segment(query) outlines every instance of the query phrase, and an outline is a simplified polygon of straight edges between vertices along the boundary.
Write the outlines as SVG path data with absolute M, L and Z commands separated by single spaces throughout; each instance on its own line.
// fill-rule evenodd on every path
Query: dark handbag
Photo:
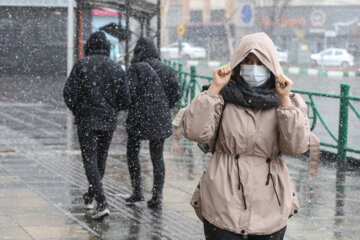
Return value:
M 218 128 L 217 128 L 215 137 L 213 145 L 211 150 L 209 144 L 205 143 L 199 143 L 197 144 L 198 146 L 204 154 L 206 154 L 210 152 L 213 153 L 215 152 L 215 148 L 218 137 L 221 124 L 223 113 L 225 109 L 226 105 L 226 103 L 224 103 L 224 104 L 220 118 Z

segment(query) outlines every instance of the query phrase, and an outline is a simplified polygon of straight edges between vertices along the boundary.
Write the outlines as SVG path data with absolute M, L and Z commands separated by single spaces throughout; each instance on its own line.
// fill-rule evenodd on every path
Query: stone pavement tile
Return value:
M 31 198 L 38 197 L 38 195 L 32 191 L 28 189 L 24 188 L 16 189 L 6 189 L 0 188 L 0 198 Z
M 14 177 L 10 176 L 0 176 L 0 184 L 4 184 L 16 182 L 16 179 Z
M 306 230 L 302 232 L 292 233 L 290 237 L 292 237 L 289 239 L 295 239 L 304 240 L 309 239 L 328 240 L 353 240 L 353 238 L 346 236 L 341 233 L 335 233 L 332 231 L 331 231 L 324 229 L 325 230 L 311 232 L 307 231 Z
M 2 144 L 0 144 L 0 152 L 13 152 L 13 150 L 6 145 Z
M 2 232 L 5 228 L 6 230 L 9 226 L 10 228 L 13 227 L 17 227 L 17 225 L 15 221 L 10 217 L 8 216 L 4 216 L 3 212 L 0 212 L 0 232 Z
M 13 217 L 16 222 L 23 226 L 59 226 L 75 224 L 74 220 L 71 219 L 67 217 L 63 214 L 59 213 L 59 214 L 48 215 L 42 214 L 21 215 L 14 215 Z
M 87 231 L 80 226 L 76 224 L 66 224 L 68 225 L 58 226 L 24 226 L 24 228 L 30 235 L 36 239 L 42 239 L 46 240 L 54 238 L 64 239 L 67 238 L 88 239 L 92 234 Z
M 10 215 L 24 215 L 24 213 L 31 215 L 32 214 L 37 214 L 41 213 L 44 214 L 48 214 L 50 215 L 55 212 L 55 215 L 57 211 L 58 213 L 58 209 L 52 206 L 48 205 L 39 207 L 26 206 L 22 207 L 16 206 L 18 207 L 10 206 L 6 207 L 6 213 Z
M 315 219 L 309 219 L 295 216 L 290 219 L 287 226 L 287 232 L 286 230 L 287 235 L 293 236 L 293 233 L 302 232 L 313 231 L 317 231 L 319 230 L 319 226 L 316 221 Z
M 32 208 L 35 207 L 43 207 L 50 206 L 50 204 L 39 197 L 34 197 L 30 198 L 28 197 L 24 198 L 20 197 L 22 198 L 0 198 L 0 205 L 2 208 L 9 207 L 14 207 L 25 208 L 31 206 Z
M 87 211 L 84 209 L 84 205 L 82 204 L 73 204 L 69 205 L 61 205 L 61 208 L 66 211 L 69 212 L 74 215 L 81 214 L 82 214 Z M 110 210 L 111 212 L 111 209 Z
M 68 184 L 65 185 L 58 188 L 56 188 L 38 189 L 41 194 L 45 197 L 50 199 L 54 199 L 59 197 L 62 198 L 67 201 L 71 199 L 70 203 L 82 203 L 82 194 L 85 192 L 78 187 L 74 187 L 68 186 Z
M 356 199 L 358 201 L 360 201 L 360 189 L 356 189 L 346 186 L 345 192 L 347 197 L 349 198 Z M 360 187 L 360 182 L 358 184 L 359 186 L 357 187 Z
M 112 211 L 110 216 L 101 221 L 95 221 L 91 220 L 89 216 L 86 215 L 76 216 L 79 221 L 87 223 L 90 228 L 94 230 L 99 234 L 102 239 L 128 239 L 133 239 L 128 235 L 132 235 L 133 237 L 145 234 L 143 229 L 146 229 L 146 225 L 139 222 L 143 220 L 140 218 L 136 220 L 132 218 L 130 219 L 125 217 L 120 214 Z
M 4 239 L 9 240 L 7 239 L 16 240 L 28 240 L 32 239 L 29 234 L 25 230 L 20 227 L 16 226 L 18 227 L 9 227 L 5 229 L 7 230 L 1 231 L 0 232 L 0 239 Z
M 351 236 L 358 236 L 360 240 L 360 219 L 358 215 L 356 219 L 352 218 L 344 217 L 340 217 L 336 218 L 332 221 L 333 223 L 333 227 L 336 231 L 344 233 Z
M 163 209 L 166 210 L 174 210 L 178 211 L 182 213 L 189 212 L 193 212 L 195 215 L 195 213 L 191 205 L 187 202 L 172 203 L 168 203 L 165 201 L 163 205 Z
M 300 210 L 300 215 L 305 216 L 317 216 L 328 217 L 332 217 L 335 215 L 335 211 L 332 209 L 326 207 L 316 206 L 311 208 L 307 208 L 301 207 Z

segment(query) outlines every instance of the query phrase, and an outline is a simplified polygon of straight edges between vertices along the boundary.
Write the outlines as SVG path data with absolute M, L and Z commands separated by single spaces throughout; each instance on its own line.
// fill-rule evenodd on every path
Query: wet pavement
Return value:
M 87 212 L 83 209 L 82 194 L 88 189 L 74 131 L 72 136 L 74 141 L 68 150 L 67 121 L 67 112 L 60 100 L 62 95 L 56 89 L 64 84 L 56 82 L 51 85 L 52 91 L 40 88 L 28 95 L 26 91 L 21 97 L 10 91 L 0 93 L 0 239 L 87 239 L 91 240 L 96 239 L 204 239 L 202 226 L 189 203 L 193 191 L 197 185 L 198 180 L 207 164 L 210 156 L 201 154 L 194 143 L 184 141 L 183 156 L 175 156 L 170 153 L 170 138 L 166 142 L 164 157 L 166 164 L 166 177 L 164 191 L 164 206 L 162 211 L 150 211 L 143 202 L 134 206 L 126 205 L 123 197 L 131 193 L 129 177 L 126 162 L 125 147 L 126 137 L 123 125 L 126 114 L 120 114 L 118 124 L 111 147 L 106 172 L 103 183 L 110 207 L 111 215 L 102 221 L 95 221 L 90 219 L 91 212 Z M 325 164 L 321 164 L 318 178 L 312 181 L 307 180 L 307 159 L 297 158 L 285 158 L 300 201 L 301 211 L 290 219 L 285 240 L 320 239 L 360 239 L 360 171 L 345 171 L 337 170 Z M 152 170 L 147 142 L 143 142 L 143 148 L 140 154 L 144 188 L 146 200 L 151 197 L 150 192 L 152 185 Z M 39 102 L 43 95 L 49 98 Z

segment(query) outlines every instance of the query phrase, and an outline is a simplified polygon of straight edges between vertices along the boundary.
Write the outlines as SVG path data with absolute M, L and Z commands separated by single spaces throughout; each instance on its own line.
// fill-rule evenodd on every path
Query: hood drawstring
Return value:
M 270 166 L 271 158 L 267 158 L 266 161 L 268 164 L 268 172 L 266 184 L 267 185 L 268 185 L 271 178 L 273 185 L 273 187 L 274 191 L 277 198 L 277 200 L 280 207 L 281 205 L 281 204 L 276 190 L 275 185 L 272 174 L 271 173 L 271 168 Z
M 244 186 L 241 180 L 240 173 L 239 164 L 238 160 L 240 156 L 240 154 L 236 154 L 235 157 L 238 173 L 238 182 L 239 180 L 238 186 L 238 190 L 240 190 L 241 188 L 244 204 L 245 211 L 247 208 L 246 201 L 244 191 Z

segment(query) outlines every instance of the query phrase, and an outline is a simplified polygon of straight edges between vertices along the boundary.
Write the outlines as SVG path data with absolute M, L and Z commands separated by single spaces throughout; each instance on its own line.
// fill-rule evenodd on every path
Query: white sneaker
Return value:
M 103 217 L 107 216 L 111 213 L 110 212 L 109 210 L 106 202 L 105 202 L 101 204 L 98 204 L 96 211 L 91 217 L 93 219 L 99 219 Z

